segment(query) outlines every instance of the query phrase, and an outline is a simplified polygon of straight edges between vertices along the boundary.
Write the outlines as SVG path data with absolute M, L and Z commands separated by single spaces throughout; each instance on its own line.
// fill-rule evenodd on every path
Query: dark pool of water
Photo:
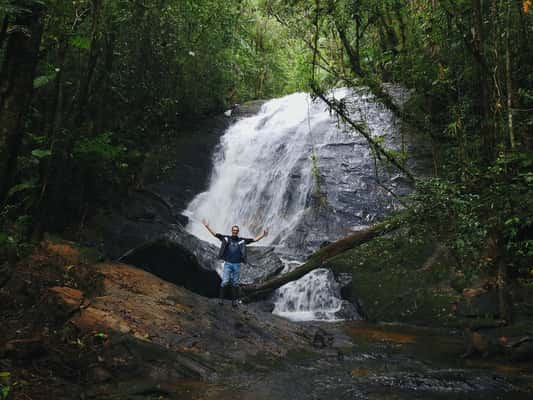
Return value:
M 325 326 L 337 333 L 335 346 L 316 353 L 294 353 L 264 370 L 243 370 L 229 376 L 212 386 L 208 386 L 199 398 L 209 399 L 260 400 L 349 400 L 407 400 L 434 399 L 439 400 L 480 399 L 524 400 L 533 398 L 533 365 L 525 363 L 504 363 L 481 359 L 464 359 L 460 357 L 464 350 L 463 339 L 458 335 L 451 335 L 447 332 L 404 326 L 381 326 L 355 322 Z

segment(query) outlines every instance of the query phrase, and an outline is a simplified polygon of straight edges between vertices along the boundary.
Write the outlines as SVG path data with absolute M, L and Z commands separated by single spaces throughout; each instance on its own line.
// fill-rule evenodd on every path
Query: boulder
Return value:
M 182 125 L 180 134 L 173 143 L 155 151 L 146 161 L 143 166 L 138 189 L 129 191 L 120 208 L 104 218 L 96 219 L 92 223 L 103 227 L 104 233 L 103 244 L 105 255 L 111 259 L 116 259 L 128 250 L 139 246 L 144 242 L 160 237 L 166 237 L 186 224 L 186 219 L 179 214 L 195 196 L 206 189 L 212 166 L 212 154 L 225 130 L 231 121 L 221 114 L 201 121 L 191 121 Z M 165 172 L 162 171 L 164 165 Z
M 250 246 L 247 251 L 248 263 L 241 265 L 241 283 L 245 284 L 252 283 L 257 283 L 266 281 L 281 273 L 284 267 L 284 265 L 279 256 L 275 254 L 273 247 Z
M 120 256 L 119 261 L 134 265 L 152 273 L 168 281 L 185 287 L 199 294 L 209 297 L 217 297 L 221 280 L 223 261 L 218 258 L 218 248 L 214 245 L 197 238 L 179 226 L 169 237 L 148 241 Z M 240 280 L 242 284 L 263 282 L 279 274 L 283 269 L 283 263 L 272 247 L 250 246 L 248 250 L 248 263 L 241 265 Z
M 87 335 L 93 337 L 97 331 L 107 338 L 98 345 L 97 368 L 93 368 L 91 374 L 97 381 L 106 382 L 111 371 L 114 381 L 126 382 L 142 377 L 153 382 L 169 382 L 181 378 L 208 379 L 224 369 L 230 363 L 243 363 L 259 354 L 270 359 L 281 357 L 291 350 L 306 347 L 308 343 L 300 326 L 267 313 L 243 307 L 235 309 L 226 304 L 222 306 L 183 288 L 176 286 L 140 269 L 123 264 L 99 264 L 92 267 L 103 276 L 103 288 L 97 297 L 91 298 L 89 304 L 69 319 L 81 338 Z
M 358 320 L 362 319 L 357 306 L 349 301 L 344 300 L 342 303 L 340 310 L 339 310 L 335 313 L 335 317 L 340 319 L 347 320 Z
M 467 317 L 469 318 L 484 317 L 494 318 L 499 317 L 500 312 L 499 305 L 499 298 L 497 288 L 470 288 L 464 290 L 462 299 L 457 303 L 456 310 L 456 315 L 459 317 Z
M 217 297 L 221 280 L 214 267 L 213 262 L 208 258 L 202 257 L 203 263 L 199 262 L 196 256 L 181 244 L 167 239 L 160 239 L 147 242 L 136 248 L 129 251 L 120 258 L 119 261 L 133 265 L 152 273 L 165 280 L 184 287 L 190 290 L 207 297 Z
M 29 360 L 43 356 L 47 353 L 46 347 L 41 337 L 17 339 L 8 341 L 0 350 L 0 356 L 20 360 Z
M 69 316 L 74 312 L 79 309 L 84 297 L 83 294 L 80 290 L 68 287 L 60 287 L 56 286 L 48 289 L 48 294 L 47 299 L 49 304 L 53 304 L 55 307 L 53 308 L 59 318 L 65 318 Z

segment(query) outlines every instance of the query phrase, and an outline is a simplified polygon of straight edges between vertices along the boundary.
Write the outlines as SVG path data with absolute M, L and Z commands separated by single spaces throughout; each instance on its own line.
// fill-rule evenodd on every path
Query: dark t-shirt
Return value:
M 225 249 L 222 258 L 226 261 L 232 263 L 242 263 L 242 257 L 241 246 L 243 246 L 254 242 L 254 239 L 237 237 L 224 235 L 216 235 L 219 239 L 226 242 Z

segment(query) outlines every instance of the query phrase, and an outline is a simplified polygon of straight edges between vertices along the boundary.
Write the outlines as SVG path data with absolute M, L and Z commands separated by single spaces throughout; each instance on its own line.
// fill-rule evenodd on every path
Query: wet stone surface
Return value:
M 432 332 L 418 331 L 414 328 L 387 328 L 360 323 L 326 324 L 324 329 L 330 332 L 340 329 L 346 330 L 350 337 L 349 341 L 337 331 L 334 342 L 316 354 L 291 354 L 267 371 L 250 373 L 246 371 L 231 377 L 225 382 L 223 390 L 217 391 L 217 399 L 233 398 L 238 400 L 287 399 L 311 400 L 326 399 L 346 400 L 395 399 L 401 400 L 414 399 L 506 399 L 513 400 L 530 399 L 533 394 L 533 366 L 525 364 L 509 366 L 502 364 L 487 364 L 481 360 L 462 361 L 458 356 L 462 338 Z

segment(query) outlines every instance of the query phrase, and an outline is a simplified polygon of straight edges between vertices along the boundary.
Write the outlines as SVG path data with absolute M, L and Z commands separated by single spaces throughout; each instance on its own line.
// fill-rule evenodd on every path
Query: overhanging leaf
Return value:
M 31 152 L 32 156 L 37 157 L 35 158 L 42 159 L 51 156 L 52 152 L 51 150 L 45 149 L 36 149 Z
M 40 88 L 46 85 L 55 79 L 56 75 L 56 71 L 54 73 L 47 75 L 40 76 L 35 78 L 33 82 L 33 87 L 36 89 Z
M 34 189 L 38 186 L 33 182 L 24 182 L 19 184 L 12 187 L 9 191 L 7 196 L 8 198 L 17 193 L 20 192 L 27 190 Z

